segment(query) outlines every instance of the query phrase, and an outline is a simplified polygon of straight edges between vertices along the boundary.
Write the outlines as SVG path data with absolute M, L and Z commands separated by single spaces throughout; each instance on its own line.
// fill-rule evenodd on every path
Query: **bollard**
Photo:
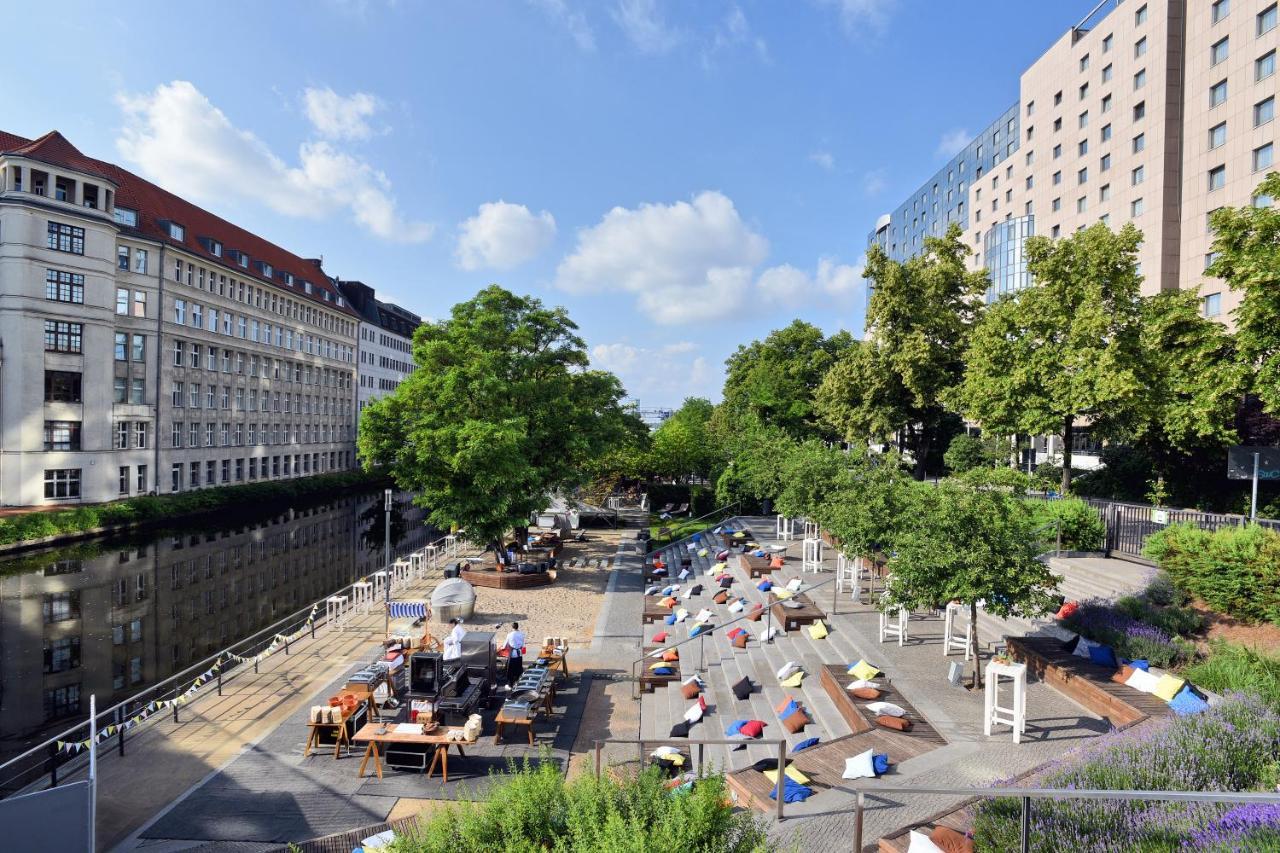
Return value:
M 863 791 L 860 787 L 856 792 L 855 811 L 855 850 L 860 852 L 863 848 L 863 842 L 865 795 Z
M 220 698 L 222 695 L 222 675 L 220 667 L 217 672 L 217 694 Z
M 177 696 L 175 693 L 175 698 L 174 703 L 172 707 L 173 711 L 173 722 L 178 724 L 179 720 L 179 714 L 178 710 L 179 706 L 177 703 Z
M 124 757 L 124 712 L 125 708 L 122 706 L 116 709 L 116 722 L 118 727 L 117 731 L 118 749 L 118 754 Z
M 602 742 L 597 740 L 594 745 L 595 757 L 595 775 L 598 780 L 600 778 L 602 770 Z

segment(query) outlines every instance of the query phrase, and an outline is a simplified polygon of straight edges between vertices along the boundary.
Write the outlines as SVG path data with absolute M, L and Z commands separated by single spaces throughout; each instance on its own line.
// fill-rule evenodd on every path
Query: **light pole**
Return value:
M 389 610 L 391 579 L 391 526 L 392 490 L 389 488 L 384 490 L 384 556 L 385 560 L 384 567 L 384 639 L 389 633 Z

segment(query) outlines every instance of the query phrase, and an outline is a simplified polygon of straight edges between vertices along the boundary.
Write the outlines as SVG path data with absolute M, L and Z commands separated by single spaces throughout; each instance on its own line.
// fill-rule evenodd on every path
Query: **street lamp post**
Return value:
M 389 610 L 391 579 L 391 526 L 392 490 L 389 488 L 384 491 L 384 573 L 384 638 L 389 635 Z

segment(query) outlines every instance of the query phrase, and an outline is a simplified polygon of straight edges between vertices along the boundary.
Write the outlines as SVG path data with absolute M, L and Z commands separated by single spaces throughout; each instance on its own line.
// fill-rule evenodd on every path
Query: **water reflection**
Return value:
M 318 504 L 229 519 L 225 513 L 213 524 L 78 544 L 0 561 L 0 761 L 35 744 L 83 718 L 91 692 L 97 695 L 99 708 L 109 706 L 266 627 L 383 565 L 384 515 L 380 492 Z M 393 502 L 391 529 L 393 548 L 398 554 L 425 545 L 434 535 L 423 523 L 425 513 L 400 494 Z

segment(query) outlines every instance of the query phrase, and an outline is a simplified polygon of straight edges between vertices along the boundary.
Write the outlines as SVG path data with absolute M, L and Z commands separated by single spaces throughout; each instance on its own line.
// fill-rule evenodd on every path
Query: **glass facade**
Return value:
M 1034 235 L 1034 216 L 1030 215 L 1003 220 L 997 223 L 984 233 L 984 256 L 986 260 L 991 283 L 986 296 L 988 304 L 1006 294 L 1014 292 L 1030 285 L 1031 278 L 1028 272 L 1024 249 L 1026 239 Z

